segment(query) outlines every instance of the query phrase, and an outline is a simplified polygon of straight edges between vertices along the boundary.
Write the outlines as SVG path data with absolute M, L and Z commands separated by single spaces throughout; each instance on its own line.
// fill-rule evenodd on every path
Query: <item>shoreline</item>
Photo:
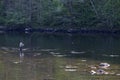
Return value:
M 62 29 L 48 28 L 37 28 L 39 29 L 32 28 L 28 28 L 14 29 L 10 29 L 0 28 L 0 34 L 5 33 L 17 32 L 22 33 L 32 33 L 36 32 L 41 33 L 56 33 L 54 34 L 60 33 L 67 34 L 65 33 L 72 34 L 102 34 L 115 35 L 120 34 L 120 30 L 112 30 L 100 29 L 102 30 L 94 29 Z

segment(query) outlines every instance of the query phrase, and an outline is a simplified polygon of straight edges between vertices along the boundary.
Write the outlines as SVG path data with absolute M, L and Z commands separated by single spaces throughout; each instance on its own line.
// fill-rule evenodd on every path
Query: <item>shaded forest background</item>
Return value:
M 78 28 L 103 29 L 120 29 L 120 0 L 0 0 L 0 26 L 10 27 L 14 28 L 19 27 L 25 27 L 42 28 Z

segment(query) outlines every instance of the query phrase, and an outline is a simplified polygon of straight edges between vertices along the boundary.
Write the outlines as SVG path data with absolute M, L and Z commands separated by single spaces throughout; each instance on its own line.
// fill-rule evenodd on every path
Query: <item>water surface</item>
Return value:
M 17 34 L 10 34 L 0 35 L 0 79 L 3 80 L 120 80 L 120 37 L 118 36 L 110 36 L 106 35 L 102 36 L 98 35 L 77 35 L 59 34 L 55 35 L 51 34 L 39 34 L 35 33 L 37 34 L 30 34 L 24 35 L 26 34 L 21 35 Z M 103 69 L 108 73 L 110 74 L 99 74 L 91 75 L 90 71 L 93 70 L 97 70 L 100 63 L 104 63 L 103 62 L 111 64 L 109 65 L 111 66 L 107 69 Z M 23 53 L 24 51 L 25 56 L 22 58 L 19 57 L 19 49 L 18 47 L 19 41 L 23 41 L 25 45 L 24 49 Z M 97 68 L 97 69 L 92 68 L 93 66 Z

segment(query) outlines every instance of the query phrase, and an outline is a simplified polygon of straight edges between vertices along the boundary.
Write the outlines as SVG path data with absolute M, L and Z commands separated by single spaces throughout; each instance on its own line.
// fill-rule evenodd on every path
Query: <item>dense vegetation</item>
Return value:
M 81 28 L 100 29 L 119 29 L 120 25 L 120 0 L 0 0 L 0 24 L 1 26 L 14 27 L 23 27 L 30 26 L 36 28 L 49 27 L 49 28 L 53 27 L 58 28 Z

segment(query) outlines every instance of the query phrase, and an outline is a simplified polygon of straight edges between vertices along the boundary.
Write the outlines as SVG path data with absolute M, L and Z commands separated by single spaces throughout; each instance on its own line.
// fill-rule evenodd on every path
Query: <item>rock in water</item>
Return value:
M 96 71 L 92 70 L 90 71 L 91 75 L 97 74 L 96 73 Z
M 18 64 L 20 62 L 15 61 L 17 62 L 13 62 L 13 63 Z
M 99 68 L 107 69 L 110 65 L 111 64 L 105 63 L 100 63 L 99 66 Z

